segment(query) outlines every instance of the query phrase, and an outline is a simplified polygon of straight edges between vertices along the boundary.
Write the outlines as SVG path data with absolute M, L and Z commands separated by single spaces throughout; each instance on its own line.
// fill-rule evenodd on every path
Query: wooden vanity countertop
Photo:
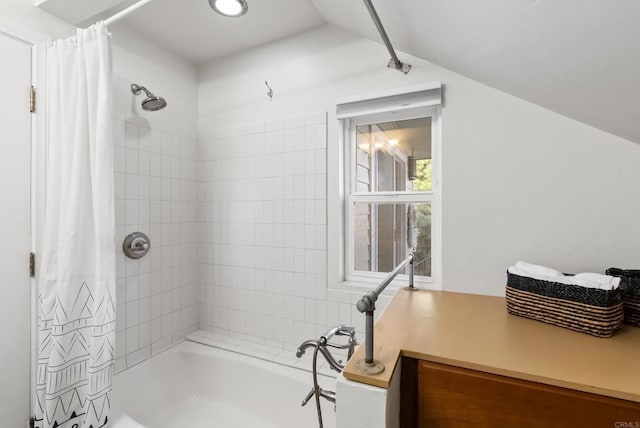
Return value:
M 625 325 L 610 338 L 600 338 L 508 314 L 504 298 L 438 291 L 411 291 L 400 289 L 375 324 L 374 357 L 384 363 L 386 369 L 382 374 L 370 376 L 361 374 L 355 370 L 355 361 L 364 358 L 364 346 L 360 346 L 342 373 L 347 379 L 387 389 L 397 363 L 402 356 L 439 363 L 623 399 L 640 402 L 640 328 Z

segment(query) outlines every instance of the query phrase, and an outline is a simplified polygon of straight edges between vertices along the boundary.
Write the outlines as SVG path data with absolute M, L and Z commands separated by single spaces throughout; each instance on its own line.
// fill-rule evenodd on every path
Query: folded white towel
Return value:
M 572 285 L 574 284 L 569 278 L 564 276 L 565 275 L 559 276 L 550 276 L 542 275 L 525 270 L 513 266 L 508 269 L 508 273 L 514 274 L 519 276 L 528 277 L 540 280 L 559 283 Z
M 515 266 L 513 266 L 508 269 L 509 273 L 521 276 L 552 282 L 556 282 L 569 284 L 570 282 L 565 279 L 567 278 L 563 275 L 559 276 L 550 276 L 538 273 L 539 272 L 533 272 L 529 270 L 522 269 Z
M 619 287 L 620 282 L 620 278 L 602 274 L 596 273 L 580 273 L 574 276 L 578 278 L 584 279 L 601 284 L 604 288 L 609 290 L 614 289 Z
M 556 270 L 542 266 L 527 263 L 518 261 L 515 266 L 509 267 L 508 272 L 515 275 L 529 277 L 540 280 L 571 285 L 576 285 L 588 288 L 607 290 L 613 290 L 618 288 L 620 284 L 620 278 L 594 273 L 581 273 L 574 276 L 567 276 Z
M 600 289 L 604 286 L 603 285 L 586 279 L 574 276 L 572 277 L 564 277 L 566 278 L 574 285 L 582 286 L 583 287 L 596 289 Z
M 518 261 L 515 266 L 517 268 L 523 271 L 528 272 L 532 274 L 544 276 L 548 277 L 552 277 L 563 276 L 561 272 L 544 266 L 527 263 L 528 262 Z

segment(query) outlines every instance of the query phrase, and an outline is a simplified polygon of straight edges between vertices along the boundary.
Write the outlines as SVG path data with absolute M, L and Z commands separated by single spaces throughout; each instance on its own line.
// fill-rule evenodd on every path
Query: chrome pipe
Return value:
M 373 366 L 374 360 L 374 353 L 373 349 L 374 345 L 374 314 L 373 310 L 365 312 L 366 317 L 365 328 L 365 363 Z
M 400 62 L 383 25 L 375 8 L 373 5 L 371 0 L 364 0 L 365 5 L 388 51 L 392 59 L 396 64 Z
M 304 407 L 314 395 L 316 392 L 316 390 L 314 386 L 303 400 L 302 399 L 301 406 L 303 406 Z
M 391 57 L 388 67 L 393 68 L 406 74 L 410 71 L 411 65 L 403 63 L 400 61 L 394 49 L 374 6 L 373 5 L 371 0 L 363 0 L 372 19 Z
M 319 346 L 319 344 L 317 340 L 308 340 L 304 342 L 298 347 L 296 354 L 296 357 L 299 358 L 304 354 L 307 348 L 314 346 Z
M 327 345 L 330 339 L 331 339 L 335 336 L 348 336 L 352 337 L 355 336 L 355 329 L 352 325 L 344 324 L 340 324 L 330 329 L 320 337 L 320 341 L 322 345 Z
M 412 254 L 408 257 L 410 258 L 409 269 L 409 286 L 408 286 L 410 289 L 414 289 L 414 255 Z
M 414 277 L 413 266 L 414 256 L 411 252 L 408 257 L 398 265 L 385 278 L 376 289 L 367 292 L 358 302 L 356 306 L 359 312 L 365 313 L 365 358 L 356 362 L 356 369 L 363 373 L 372 374 L 381 373 L 384 369 L 384 365 L 374 360 L 374 319 L 375 303 L 380 295 L 384 290 L 395 278 L 405 266 L 409 265 L 409 286 L 412 290 Z
M 336 393 L 333 391 L 324 390 L 320 388 L 320 396 L 335 404 L 336 402 Z
M 144 6 L 154 0 L 141 0 L 124 9 L 110 17 L 103 20 L 103 25 L 107 26 L 111 25 L 121 20 L 136 10 Z
M 320 341 L 322 345 L 326 345 L 331 338 L 337 334 L 340 330 L 341 326 L 336 326 L 332 328 L 331 328 L 320 337 Z
M 350 337 L 349 338 L 349 344 L 347 358 L 347 362 L 350 360 L 353 355 L 355 351 L 355 346 L 357 345 L 357 341 L 355 337 L 355 333 Z
M 375 303 L 380 295 L 384 290 L 406 266 L 413 261 L 413 254 L 411 254 L 403 261 L 391 272 L 387 276 L 375 289 L 368 292 L 364 295 L 356 305 L 358 310 L 362 313 L 366 312 L 370 310 L 375 310 Z
M 316 406 L 319 428 L 323 428 L 323 423 L 321 407 L 320 403 L 320 399 L 321 395 L 320 396 L 321 389 L 318 383 L 317 376 L 317 356 L 319 349 L 325 349 L 318 344 L 315 348 L 313 357 L 312 370 L 313 371 L 312 376 L 313 374 L 314 391 Z

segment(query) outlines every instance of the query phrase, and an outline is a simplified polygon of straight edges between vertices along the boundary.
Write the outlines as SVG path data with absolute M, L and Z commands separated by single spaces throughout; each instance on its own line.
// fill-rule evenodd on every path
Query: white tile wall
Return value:
M 204 292 L 199 307 L 199 327 L 204 330 L 281 348 L 298 344 L 306 339 L 316 337 L 332 325 L 351 322 L 361 329 L 363 316 L 355 311 L 354 304 L 365 290 L 354 293 L 327 289 L 326 175 L 327 143 L 326 112 L 295 118 L 215 130 L 214 138 L 199 142 L 199 224 L 200 271 L 204 285 Z M 380 313 L 386 301 L 383 297 L 379 306 Z
M 197 328 L 198 277 L 197 248 L 197 139 L 184 135 L 184 131 L 162 131 L 150 128 L 149 123 L 138 117 L 132 116 L 127 121 L 114 117 L 114 159 L 116 212 L 117 296 L 116 365 L 118 371 L 131 366 L 181 340 Z M 151 249 L 148 255 L 138 260 L 127 259 L 122 251 L 122 241 L 126 235 L 135 231 L 143 232 L 151 238 Z
M 312 349 L 307 350 L 300 358 L 296 357 L 297 346 L 291 345 L 278 346 L 276 347 L 257 343 L 253 341 L 242 340 L 224 335 L 209 332 L 202 330 L 198 330 L 188 335 L 187 339 L 191 341 L 261 359 L 283 365 L 296 368 L 311 373 L 313 360 L 312 358 L 313 354 Z M 324 358 L 320 357 L 317 362 L 318 373 L 329 377 L 336 378 L 337 374 L 330 367 Z M 347 360 L 347 350 L 339 349 L 331 349 L 331 353 L 338 362 L 343 362 Z M 307 375 L 309 380 L 311 380 L 311 376 Z

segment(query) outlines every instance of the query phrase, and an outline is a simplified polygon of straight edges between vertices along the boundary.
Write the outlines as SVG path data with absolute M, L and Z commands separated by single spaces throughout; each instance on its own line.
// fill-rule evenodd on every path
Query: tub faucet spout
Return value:
M 314 340 L 307 340 L 301 344 L 298 348 L 296 353 L 296 357 L 299 358 L 303 356 L 301 355 L 304 355 L 307 348 L 312 347 L 318 346 L 318 341 Z

